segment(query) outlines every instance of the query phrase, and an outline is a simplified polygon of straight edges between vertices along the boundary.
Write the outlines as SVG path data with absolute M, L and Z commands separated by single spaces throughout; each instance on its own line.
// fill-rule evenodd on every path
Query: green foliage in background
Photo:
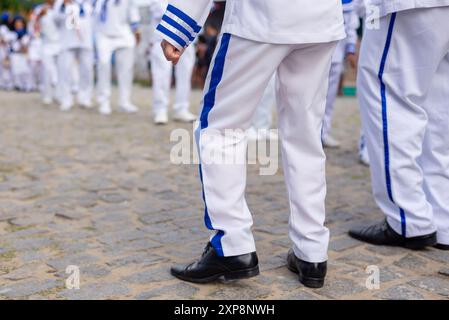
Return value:
M 0 11 L 8 10 L 9 11 L 17 13 L 18 12 L 25 12 L 29 10 L 35 5 L 42 2 L 43 1 L 35 0 L 0 0 Z

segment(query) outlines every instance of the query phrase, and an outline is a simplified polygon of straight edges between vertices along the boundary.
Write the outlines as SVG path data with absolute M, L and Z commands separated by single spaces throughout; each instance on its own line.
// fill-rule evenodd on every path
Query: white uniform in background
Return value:
M 370 159 L 374 197 L 381 210 L 386 214 L 389 225 L 398 233 L 408 238 L 430 234 L 437 231 L 438 243 L 449 245 L 449 131 L 449 0 L 425 0 L 417 1 L 401 0 L 370 0 L 370 4 L 379 5 L 381 13 L 379 30 L 366 29 L 362 44 L 359 66 L 358 85 L 363 124 Z
M 59 29 L 56 23 L 57 16 L 54 8 L 50 8 L 44 16 L 39 21 L 42 43 L 42 54 L 43 76 L 43 84 L 42 95 L 44 104 L 50 104 L 54 101 L 59 99 L 58 86 L 58 57 L 60 50 L 60 40 Z M 44 5 L 37 6 L 35 15 L 38 16 Z
M 152 39 L 150 57 L 152 76 L 153 101 L 152 104 L 155 124 L 165 124 L 168 120 L 168 109 L 173 68 L 172 64 L 166 60 L 162 49 L 160 43 L 162 39 L 157 33 Z M 189 112 L 192 74 L 196 59 L 195 48 L 193 45 L 188 47 L 175 68 L 175 75 L 176 83 L 175 100 L 173 106 L 175 120 L 193 122 L 197 117 Z M 167 6 L 167 0 L 153 0 L 150 6 L 150 11 L 152 15 L 152 24 L 155 28 L 160 22 Z
M 70 3 L 64 4 L 63 0 L 56 3 L 55 9 L 59 16 L 59 21 L 61 40 L 60 66 L 61 110 L 66 111 L 72 108 L 74 103 L 72 93 L 74 78 L 66 75 L 72 75 L 75 67 L 79 77 L 77 89 L 77 101 L 79 105 L 87 108 L 92 106 L 92 97 L 94 82 L 94 69 L 93 32 L 93 8 L 90 0 L 74 0 Z
M 134 0 L 97 0 L 95 10 L 95 37 L 98 59 L 98 77 L 97 98 L 100 105 L 100 113 L 107 115 L 112 112 L 110 104 L 111 90 L 111 62 L 113 54 L 115 54 L 116 73 L 119 87 L 119 98 L 118 105 L 121 110 L 127 112 L 137 112 L 138 110 L 131 102 L 131 95 L 133 78 L 134 56 L 134 49 L 136 45 L 136 40 L 133 32 L 138 26 L 140 19 L 138 8 Z
M 321 132 L 331 58 L 337 42 L 345 37 L 341 0 L 316 0 L 312 3 L 307 0 L 228 0 L 222 32 L 206 83 L 205 94 L 197 135 L 201 164 L 200 169 L 206 206 L 205 221 L 208 228 L 214 231 L 210 241 L 219 256 L 233 256 L 255 252 L 255 244 L 251 230 L 252 218 L 244 196 L 246 183 L 246 164 L 239 162 L 230 164 L 216 163 L 209 155 L 226 155 L 226 159 L 246 159 L 246 131 L 250 126 L 257 106 L 273 75 L 277 70 L 278 123 L 283 152 L 284 168 L 291 210 L 290 236 L 294 244 L 294 251 L 297 257 L 307 262 L 322 262 L 327 260 L 329 230 L 324 226 L 326 185 L 325 178 L 325 156 L 321 142 Z M 209 0 L 172 0 L 158 29 L 163 37 L 178 48 L 183 49 L 192 42 L 207 17 Z M 231 135 L 227 129 L 241 129 Z
M 341 77 L 344 71 L 344 67 L 345 59 L 348 54 L 355 54 L 358 39 L 357 32 L 359 25 L 359 19 L 356 12 L 354 10 L 354 0 L 342 0 L 346 34 L 348 35 L 345 39 L 340 41 L 333 55 L 332 60 L 331 69 L 329 77 L 329 88 L 327 96 L 326 109 L 323 124 L 322 140 L 324 145 L 328 147 L 339 147 L 339 142 L 332 137 L 331 132 L 334 107 L 338 92 Z
M 37 90 L 42 91 L 43 87 L 43 78 L 42 55 L 42 41 L 39 28 L 36 25 L 36 21 L 37 17 L 35 16 L 36 10 L 34 10 L 32 14 L 28 23 L 28 33 L 31 39 L 28 50 L 28 58 L 31 70 L 32 82 L 33 86 L 33 90 Z
M 42 42 L 39 36 L 37 35 L 30 34 L 30 38 L 31 38 L 28 50 L 28 57 L 29 65 L 31 73 L 31 82 L 33 90 L 41 90 L 42 88 L 42 57 L 41 52 L 42 54 Z
M 8 90 L 12 90 L 13 88 L 12 74 L 10 66 L 10 57 L 11 43 L 14 39 L 14 34 L 5 26 L 0 26 L 0 89 Z
M 28 59 L 28 49 L 30 42 L 30 36 L 27 34 L 19 38 L 16 33 L 16 38 L 12 41 L 10 58 L 11 64 L 11 68 L 13 79 L 14 86 L 17 90 L 25 92 L 30 92 L 33 88 L 32 78 L 32 74 L 30 66 Z

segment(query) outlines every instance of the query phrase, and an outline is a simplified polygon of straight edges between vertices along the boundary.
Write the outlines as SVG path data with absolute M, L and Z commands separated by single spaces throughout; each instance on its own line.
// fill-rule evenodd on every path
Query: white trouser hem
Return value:
M 326 254 L 318 253 L 314 253 L 306 254 L 302 252 L 294 245 L 293 248 L 294 253 L 296 257 L 304 261 L 311 263 L 320 263 L 324 262 L 328 260 L 328 256 L 326 252 Z

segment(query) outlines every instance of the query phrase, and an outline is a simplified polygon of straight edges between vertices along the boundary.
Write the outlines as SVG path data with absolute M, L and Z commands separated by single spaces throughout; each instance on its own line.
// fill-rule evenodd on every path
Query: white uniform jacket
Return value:
M 139 7 L 134 0 L 97 0 L 94 11 L 95 12 L 96 32 L 108 37 L 128 39 L 133 38 L 132 32 L 138 28 L 140 21 Z
M 280 44 L 320 43 L 340 40 L 345 37 L 341 0 L 227 0 L 226 12 L 221 32 L 232 34 L 250 40 L 267 43 Z M 164 38 L 179 49 L 187 47 L 195 38 L 207 18 L 211 2 L 210 0 L 170 0 L 166 12 L 157 28 Z
M 60 0 L 56 2 L 55 8 L 58 18 L 61 37 L 61 45 L 63 50 L 80 48 L 87 49 L 93 49 L 93 8 L 91 0 L 74 0 L 70 3 L 64 5 L 64 0 Z
M 445 6 L 449 6 L 449 0 L 367 0 L 366 4 L 373 6 L 378 6 L 380 10 L 380 18 L 388 14 L 395 12 L 412 9 L 419 8 L 428 8 Z

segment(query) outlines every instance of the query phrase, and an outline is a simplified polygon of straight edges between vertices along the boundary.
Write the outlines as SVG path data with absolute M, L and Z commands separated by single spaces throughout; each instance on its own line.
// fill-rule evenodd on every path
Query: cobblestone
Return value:
M 200 255 L 210 234 L 203 226 L 203 211 L 197 165 L 176 166 L 169 162 L 170 132 L 177 127 L 192 132 L 192 125 L 173 123 L 163 127 L 152 125 L 149 102 L 151 93 L 147 88 L 135 87 L 134 97 L 141 110 L 137 115 L 114 114 L 109 117 L 77 108 L 68 113 L 60 113 L 55 106 L 43 107 L 37 94 L 0 93 L 0 125 L 2 129 L 0 157 L 0 299 L 198 299 L 203 298 L 222 299 L 447 299 L 449 295 L 449 253 L 434 249 L 414 251 L 398 248 L 370 246 L 349 238 L 346 233 L 351 227 L 382 219 L 382 215 L 372 199 L 368 169 L 358 164 L 357 155 L 359 124 L 356 100 L 349 98 L 338 98 L 334 125 L 336 137 L 344 143 L 340 149 L 326 151 L 328 157 L 327 172 L 328 176 L 327 223 L 331 233 L 328 277 L 324 288 L 317 290 L 307 289 L 298 282 L 297 276 L 289 272 L 285 265 L 286 254 L 291 243 L 287 235 L 289 214 L 288 202 L 281 169 L 275 176 L 258 176 L 258 166 L 249 165 L 247 195 L 249 207 L 254 214 L 254 230 L 260 261 L 261 275 L 252 279 L 227 283 L 221 281 L 203 286 L 179 282 L 168 273 L 170 264 L 187 262 Z M 80 267 L 80 290 L 65 289 L 66 269 L 69 264 Z M 368 275 L 365 270 L 370 265 L 378 266 L 380 273 L 380 290 L 369 290 L 364 286 Z M 192 97 L 192 104 L 196 110 L 202 95 L 197 90 Z

